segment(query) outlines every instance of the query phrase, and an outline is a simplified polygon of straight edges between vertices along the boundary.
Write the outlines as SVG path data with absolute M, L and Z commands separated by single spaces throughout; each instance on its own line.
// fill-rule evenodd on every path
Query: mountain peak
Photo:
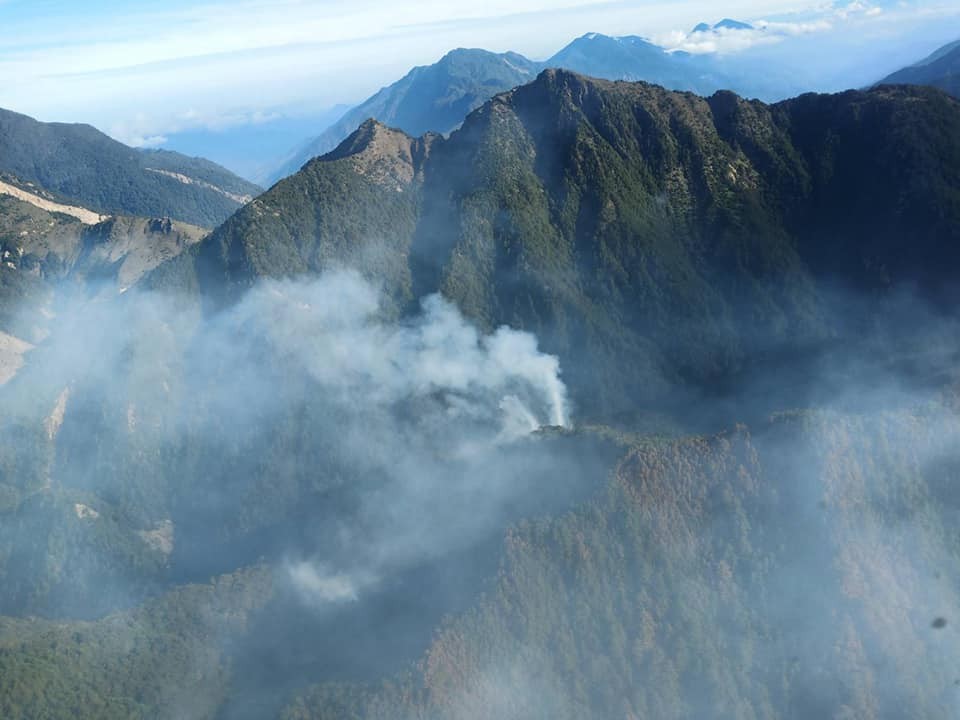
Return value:
M 472 60 L 477 59 L 484 59 L 492 57 L 496 57 L 496 53 L 487 50 L 476 48 L 467 48 L 461 47 L 448 51 L 437 63 L 442 64 L 457 60 L 466 59 Z
M 320 158 L 317 162 L 330 162 L 347 159 L 352 160 L 356 173 L 371 177 L 379 184 L 397 185 L 398 190 L 413 181 L 425 155 L 436 136 L 431 133 L 420 139 L 413 138 L 400 130 L 390 127 L 371 117 L 364 122 L 332 152 Z
M 712 26 L 708 23 L 702 22 L 693 28 L 690 34 L 701 33 L 705 33 L 714 32 L 722 30 L 751 30 L 755 29 L 752 25 L 729 18 L 725 18 Z
M 754 29 L 752 25 L 739 21 L 734 20 L 729 18 L 725 18 L 716 24 L 713 29 L 716 30 L 724 29 L 737 30 L 750 30 Z

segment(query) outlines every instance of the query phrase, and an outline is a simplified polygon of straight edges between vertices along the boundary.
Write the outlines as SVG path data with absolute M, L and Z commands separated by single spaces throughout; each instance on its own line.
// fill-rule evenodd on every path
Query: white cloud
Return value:
M 846 23 L 869 18 L 878 18 L 885 10 L 873 3 L 861 0 L 845 3 L 838 3 L 810 8 L 802 13 L 794 13 L 775 20 L 759 19 L 751 21 L 752 29 L 742 29 L 726 27 L 688 33 L 676 30 L 662 34 L 655 38 L 658 43 L 674 51 L 680 50 L 695 54 L 730 53 L 742 52 L 756 46 L 776 44 L 792 37 L 829 32 Z

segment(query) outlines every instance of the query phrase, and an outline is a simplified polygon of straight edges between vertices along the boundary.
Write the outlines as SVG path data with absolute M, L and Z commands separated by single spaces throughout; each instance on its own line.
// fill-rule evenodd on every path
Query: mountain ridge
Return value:
M 770 99 L 787 98 L 799 86 L 785 73 L 759 76 L 739 63 L 711 55 L 693 54 L 681 50 L 669 51 L 640 36 L 610 36 L 595 32 L 588 32 L 572 41 L 543 62 L 534 62 L 514 52 L 498 54 L 483 50 L 454 49 L 434 64 L 415 68 L 402 79 L 384 88 L 345 114 L 340 120 L 317 137 L 303 142 L 284 159 L 269 177 L 269 185 L 293 173 L 309 160 L 332 150 L 364 120 L 373 117 L 415 136 L 430 131 L 447 134 L 460 125 L 468 112 L 496 94 L 529 82 L 532 74 L 552 66 L 603 79 L 652 82 L 673 90 L 693 91 L 705 96 L 722 89 L 732 89 L 742 94 Z M 448 73 L 445 82 L 439 81 L 451 59 L 465 54 L 487 58 L 489 75 L 483 83 L 471 85 L 456 73 Z M 410 86 L 426 75 L 434 75 L 433 88 L 422 93 L 417 119 L 402 117 L 397 111 L 397 106 L 409 101 Z M 735 32 L 754 29 L 751 25 L 725 18 L 715 25 L 701 24 L 694 32 Z M 519 72 L 511 76 L 503 74 L 503 62 Z M 443 111 L 431 118 L 429 108 L 437 105 Z

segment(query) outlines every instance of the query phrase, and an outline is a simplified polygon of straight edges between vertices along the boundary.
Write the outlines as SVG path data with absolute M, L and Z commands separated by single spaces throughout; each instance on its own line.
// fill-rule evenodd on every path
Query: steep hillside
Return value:
M 368 276 L 385 284 L 401 303 L 411 301 L 409 268 L 406 260 L 416 223 L 423 166 L 439 137 L 428 135 L 418 141 L 374 121 L 367 121 L 333 153 L 312 162 L 294 177 L 283 181 L 232 217 L 199 249 L 197 265 L 213 295 L 232 294 L 258 277 L 287 277 L 327 269 L 339 263 L 361 267 Z M 259 239 L 270 236 L 271 241 L 265 244 Z
M 233 175 L 228 171 L 208 161 L 163 151 L 141 152 L 113 140 L 90 126 L 38 122 L 28 117 L 0 109 L 0 172 L 10 173 L 25 181 L 32 182 L 99 213 L 167 217 L 201 226 L 212 227 L 224 220 L 245 202 L 260 191 L 258 187 Z
M 87 225 L 94 225 L 105 219 L 104 215 L 76 205 L 70 205 L 65 202 L 60 202 L 56 196 L 32 183 L 26 183 L 12 176 L 2 175 L 0 181 L 0 195 L 10 197 L 31 205 L 41 210 L 71 217 Z
M 956 97 L 960 97 L 960 40 L 941 48 L 922 61 L 910 67 L 902 69 L 884 79 L 880 84 L 900 84 L 923 85 L 936 87 Z

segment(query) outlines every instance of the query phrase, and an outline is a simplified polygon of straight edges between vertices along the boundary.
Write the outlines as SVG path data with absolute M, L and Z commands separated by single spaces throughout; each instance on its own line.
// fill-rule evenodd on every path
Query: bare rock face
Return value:
M 0 332 L 0 385 L 4 384 L 13 378 L 23 365 L 23 357 L 25 353 L 32 349 L 32 345 L 16 337 Z
M 84 249 L 72 272 L 83 277 L 115 277 L 117 290 L 124 291 L 132 286 L 146 274 L 164 262 L 175 257 L 188 247 L 200 241 L 206 234 L 205 229 L 164 218 L 143 219 L 139 218 L 115 217 L 92 228 L 84 235 Z
M 357 174 L 368 178 L 379 185 L 396 186 L 398 191 L 411 184 L 420 173 L 431 146 L 438 136 L 430 134 L 422 138 L 413 138 L 401 131 L 389 127 L 371 118 L 364 123 L 336 150 L 325 158 L 328 162 L 349 157 Z
M 70 396 L 70 388 L 65 388 L 59 396 L 54 407 L 44 423 L 48 438 L 51 442 L 55 440 L 63 424 Z
M 0 109 L 0 172 L 23 180 L 17 187 L 32 196 L 40 195 L 29 184 L 43 189 L 47 195 L 56 194 L 55 198 L 33 198 L 33 202 L 54 202 L 64 207 L 66 212 L 89 224 L 98 223 L 104 215 L 169 216 L 175 219 L 213 228 L 262 190 L 212 162 L 162 150 L 138 151 L 114 140 L 88 125 L 39 122 L 27 116 Z

